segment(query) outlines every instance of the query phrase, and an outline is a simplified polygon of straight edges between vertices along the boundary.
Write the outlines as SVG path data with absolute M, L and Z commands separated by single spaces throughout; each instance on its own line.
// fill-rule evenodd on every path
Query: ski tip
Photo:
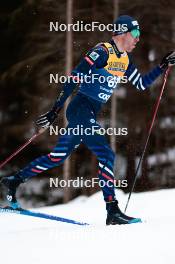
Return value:
M 130 220 L 129 224 L 136 223 L 142 223 L 142 222 L 141 218 L 135 218 L 131 220 Z
M 35 212 L 21 208 L 21 207 L 16 208 L 16 209 L 10 206 L 0 206 L 0 212 L 3 213 L 14 213 L 23 215 L 27 216 L 31 216 L 45 219 L 58 221 L 61 222 L 73 224 L 78 225 L 84 226 L 88 226 L 89 225 L 88 223 L 76 221 L 74 220 L 61 217 L 47 214 L 43 213 Z

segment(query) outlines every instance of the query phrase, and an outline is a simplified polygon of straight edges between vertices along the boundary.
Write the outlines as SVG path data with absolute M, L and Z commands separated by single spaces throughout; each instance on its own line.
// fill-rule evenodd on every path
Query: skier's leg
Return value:
M 16 199 L 16 191 L 19 185 L 24 182 L 28 180 L 30 178 L 51 168 L 58 166 L 68 157 L 75 147 L 77 145 L 81 142 L 79 136 L 70 135 L 66 134 L 68 135 L 61 136 L 59 139 L 57 144 L 53 150 L 47 155 L 42 156 L 38 158 L 37 158 L 30 163 L 25 168 L 21 170 L 16 174 L 14 176 L 4 177 L 1 182 L 4 185 L 8 188 L 8 192 L 6 196 L 7 200 L 11 203 L 10 204 L 13 208 L 17 208 L 20 207 Z
M 115 155 L 114 153 L 108 144 L 106 138 L 101 135 L 97 134 L 95 135 L 90 135 L 83 137 L 83 143 L 85 143 L 90 150 L 97 156 L 98 160 L 98 164 L 99 168 L 98 173 L 99 180 L 101 180 L 106 183 L 105 184 L 102 188 L 104 199 L 106 202 L 111 201 L 115 201 L 115 197 L 114 178 L 113 170 Z
M 108 144 L 105 137 L 101 135 L 97 134 L 96 135 L 92 135 L 83 137 L 83 141 L 93 153 L 95 153 L 98 159 L 99 163 L 99 169 L 98 174 L 99 180 L 103 180 L 105 183 L 104 187 L 102 187 L 103 194 L 106 205 L 107 214 L 106 225 L 127 224 L 141 222 L 141 218 L 136 218 L 130 217 L 121 212 L 121 211 L 118 205 L 118 202 L 115 197 L 115 194 L 113 167 L 115 155 L 114 153 Z
M 51 152 L 48 154 L 35 159 L 28 165 L 17 174 L 24 180 L 24 181 L 51 168 L 58 166 L 63 163 L 65 159 L 69 156 L 75 147 L 76 145 L 80 143 L 80 139 L 79 136 L 73 135 L 63 135 L 65 136 L 60 136 L 58 142 Z

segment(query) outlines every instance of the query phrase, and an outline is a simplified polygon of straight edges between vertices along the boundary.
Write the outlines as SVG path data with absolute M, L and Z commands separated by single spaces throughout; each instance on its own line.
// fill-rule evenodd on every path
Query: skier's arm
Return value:
M 78 65 L 72 72 L 70 77 L 66 83 L 65 83 L 62 91 L 56 100 L 51 110 L 48 112 L 40 116 L 36 123 L 39 126 L 46 128 L 52 124 L 56 118 L 58 113 L 62 108 L 66 100 L 72 93 L 76 86 L 78 77 L 82 75 L 86 75 L 91 73 L 89 72 L 94 68 L 100 68 L 104 67 L 107 63 L 108 57 L 108 50 L 101 44 L 100 44 L 88 52 Z
M 66 100 L 72 93 L 75 87 L 78 80 L 79 76 L 81 76 L 89 74 L 91 69 L 96 68 L 100 68 L 104 67 L 107 63 L 108 56 L 108 52 L 106 48 L 102 45 L 98 45 L 88 52 L 72 72 L 70 78 L 69 82 L 66 82 L 63 88 L 63 90 L 58 97 L 53 107 L 53 110 L 57 112 L 63 107 L 64 103 Z
M 144 75 L 142 75 L 131 61 L 131 57 L 130 60 L 130 62 L 128 68 L 126 72 L 126 75 L 128 79 L 136 88 L 140 90 L 144 90 L 152 84 L 167 68 L 169 66 L 174 66 L 175 64 L 175 52 L 171 51 L 173 52 L 168 53 L 162 60 L 159 66 L 157 66 L 152 70 L 148 73 Z
M 141 74 L 138 70 L 133 63 L 130 63 L 128 68 L 126 72 L 126 75 L 128 79 L 136 88 L 140 90 L 144 90 L 148 87 L 161 75 L 163 71 L 160 66 L 158 66 L 154 68 L 148 73 L 144 75 Z

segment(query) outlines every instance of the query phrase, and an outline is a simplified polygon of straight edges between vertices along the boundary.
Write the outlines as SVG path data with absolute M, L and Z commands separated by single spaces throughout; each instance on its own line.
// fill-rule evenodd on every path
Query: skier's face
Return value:
M 129 52 L 131 52 L 136 46 L 137 42 L 139 42 L 139 37 L 134 38 L 130 32 L 127 32 L 127 33 L 123 35 L 123 50 Z
M 131 33 L 129 32 L 127 32 L 127 33 L 119 35 L 113 36 L 113 39 L 116 45 L 119 50 L 119 51 L 124 52 L 124 51 L 129 52 L 131 52 L 136 46 L 137 42 L 139 42 L 139 37 L 133 37 Z

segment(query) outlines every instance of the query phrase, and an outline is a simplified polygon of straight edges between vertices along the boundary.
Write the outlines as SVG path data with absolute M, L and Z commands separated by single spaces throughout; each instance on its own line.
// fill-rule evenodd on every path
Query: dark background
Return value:
M 66 32 L 49 32 L 49 21 L 56 21 L 66 23 L 68 16 L 68 1 L 31 0 L 25 1 L 7 0 L 0 3 L 0 32 L 0 121 L 1 134 L 0 147 L 0 161 L 2 161 L 35 133 L 35 127 L 34 122 L 39 115 L 49 110 L 62 88 L 62 84 L 49 84 L 49 73 L 57 73 L 64 76 L 66 70 L 67 36 Z M 95 20 L 105 24 L 112 23 L 117 14 L 128 14 L 138 19 L 141 27 L 141 33 L 140 42 L 133 54 L 134 61 L 141 72 L 145 73 L 160 62 L 163 56 L 175 48 L 175 1 L 145 1 L 139 0 L 108 1 L 103 0 L 97 1 L 89 0 L 83 1 L 75 0 L 71 1 L 73 9 L 72 14 L 72 22 L 81 21 L 88 24 Z M 128 179 L 129 187 L 123 190 L 128 191 L 135 172 L 136 163 L 142 152 L 155 103 L 160 91 L 163 80 L 161 76 L 146 92 L 139 92 L 129 84 L 119 87 L 126 96 L 121 96 L 120 92 L 115 94 L 116 102 L 116 115 L 117 127 L 128 127 L 128 136 L 116 136 L 115 144 L 118 160 L 115 167 L 116 178 Z M 174 68 L 170 73 L 159 111 L 150 140 L 147 152 L 136 184 L 135 191 L 144 191 L 175 187 L 175 82 L 175 73 Z M 82 194 L 89 195 L 96 192 L 98 188 L 91 189 L 87 188 L 75 188 L 67 190 L 60 188 L 49 188 L 49 177 L 56 177 L 65 178 L 65 168 L 60 166 L 34 178 L 20 188 L 18 195 L 26 206 L 38 206 L 61 203 Z M 0 176 L 6 176 L 14 173 L 38 156 L 48 153 L 56 142 L 58 136 L 51 136 L 47 131 L 34 142 L 0 170 Z M 70 158 L 67 175 L 71 179 L 78 177 L 90 178 L 95 177 L 97 170 L 97 162 L 95 157 L 82 145 Z M 70 55 L 72 59 L 72 68 L 76 65 L 87 50 L 100 42 L 107 41 L 111 38 L 111 33 L 96 31 L 94 32 L 73 32 L 71 41 L 72 47 Z M 111 110 L 113 106 L 110 100 L 104 108 L 99 117 L 101 124 L 105 127 L 109 126 L 111 118 Z M 63 126 L 63 110 L 58 119 L 59 126 Z M 1 186 L 1 200 L 5 194 Z

